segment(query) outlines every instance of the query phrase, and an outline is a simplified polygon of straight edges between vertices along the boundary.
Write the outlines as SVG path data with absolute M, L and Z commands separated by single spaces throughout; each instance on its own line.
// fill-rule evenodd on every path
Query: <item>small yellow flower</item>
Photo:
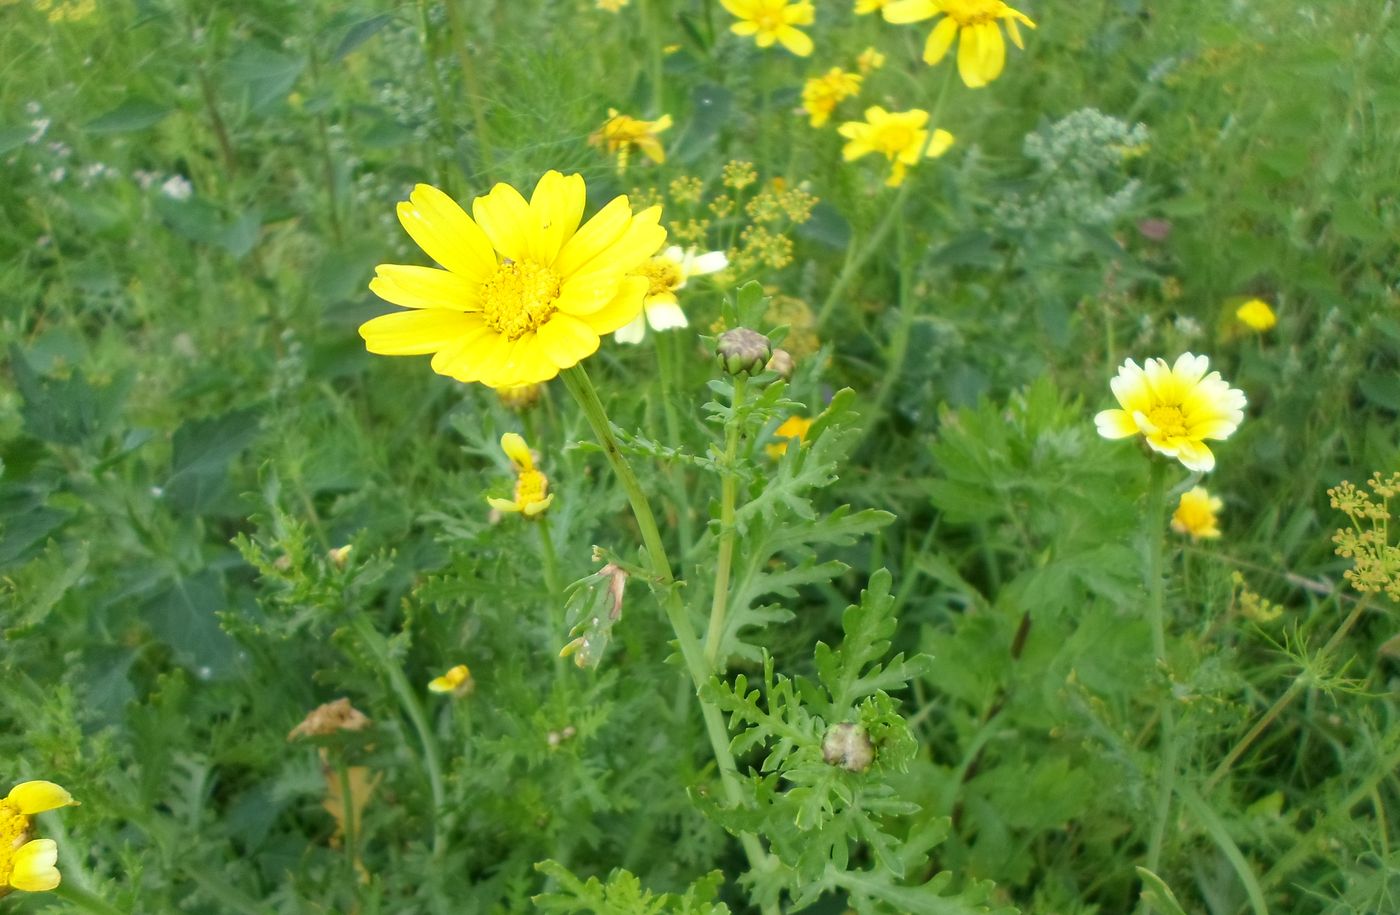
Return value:
M 837 131 L 848 140 L 843 149 L 843 160 L 850 161 L 871 153 L 883 154 L 892 164 L 891 173 L 885 184 L 892 187 L 900 185 L 904 179 L 907 167 L 918 163 L 921 153 L 931 158 L 942 156 L 954 142 L 953 134 L 937 128 L 930 140 L 926 127 L 930 113 L 920 109 L 898 112 L 888 112 L 880 106 L 870 106 L 865 113 L 866 122 L 844 122 Z
M 688 321 L 678 302 L 676 291 L 684 288 L 691 277 L 715 273 L 726 268 L 729 262 L 725 252 L 713 251 L 701 254 L 692 249 L 684 249 L 672 245 L 638 270 L 650 283 L 644 303 L 644 313 L 616 332 L 614 337 L 619 343 L 637 344 L 644 340 L 648 324 L 654 332 L 688 326 Z
M 41 12 L 47 12 L 49 22 L 74 22 L 84 20 L 96 11 L 96 0 L 34 0 L 34 8 Z
M 451 694 L 455 697 L 460 698 L 469 694 L 474 688 L 475 684 L 468 666 L 464 664 L 458 664 L 442 675 L 434 678 L 428 684 L 428 689 L 432 692 L 442 694 Z
M 845 71 L 839 67 L 833 67 L 824 75 L 807 79 L 802 90 L 803 108 L 809 116 L 811 127 L 821 127 L 828 121 L 830 116 L 841 101 L 859 93 L 863 79 L 861 75 Z
M 37 892 L 52 890 L 61 883 L 61 875 L 56 866 L 58 845 L 51 839 L 31 839 L 32 829 L 31 817 L 35 814 L 78 804 L 65 789 L 49 781 L 28 781 L 15 786 L 4 799 L 0 799 L 0 897 L 14 890 Z
M 1236 318 L 1252 330 L 1261 333 L 1268 331 L 1276 325 L 1277 321 L 1275 313 L 1268 303 L 1260 299 L 1251 299 L 1240 306 L 1235 312 Z
M 1197 486 L 1182 494 L 1171 519 L 1171 528 L 1178 533 L 1188 535 L 1194 540 L 1220 538 L 1221 533 L 1218 527 L 1218 514 L 1224 504 L 1220 498 L 1211 496 L 1205 488 Z
M 1106 438 L 1117 439 L 1141 434 L 1152 450 L 1177 459 L 1191 471 L 1207 472 L 1213 469 L 1216 460 L 1205 440 L 1226 440 L 1242 421 L 1246 398 L 1242 391 L 1229 387 L 1217 371 L 1208 373 L 1209 359 L 1188 352 L 1179 357 L 1171 367 L 1161 358 L 1148 359 L 1144 368 L 1128 358 L 1111 382 L 1111 388 L 1122 409 L 1103 410 L 1094 417 L 1099 434 Z
M 606 11 L 616 13 L 629 4 L 630 0 L 596 0 L 596 8 Z
M 887 56 L 872 46 L 865 49 L 857 58 L 857 68 L 863 75 L 884 66 Z
M 530 451 L 523 438 L 518 433 L 507 433 L 502 436 L 500 446 L 510 460 L 517 474 L 513 501 L 489 496 L 486 501 L 494 508 L 502 512 L 519 513 L 528 518 L 533 518 L 547 509 L 555 496 L 548 492 L 548 478 L 536 468 Z
M 777 42 L 799 57 L 810 56 L 814 47 L 810 37 L 794 26 L 811 25 L 814 20 L 814 5 L 807 1 L 791 3 L 786 0 L 720 0 L 725 9 L 741 21 L 731 24 L 731 32 L 743 36 L 753 35 L 759 47 L 768 48 Z
M 858 15 L 863 15 L 879 11 L 888 5 L 892 0 L 855 0 L 854 12 Z
M 622 114 L 610 107 L 607 121 L 588 138 L 590 145 L 605 149 L 608 154 L 617 156 L 618 170 L 625 171 L 629 161 L 631 150 L 636 149 L 657 165 L 666 161 L 666 153 L 657 135 L 672 127 L 672 119 L 668 113 L 653 121 L 646 121 Z
M 814 420 L 808 418 L 793 416 L 787 419 L 773 431 L 774 443 L 767 445 L 764 450 L 770 458 L 775 460 L 781 457 L 786 453 L 790 443 L 795 440 L 799 445 L 805 441 L 806 435 Z
M 480 382 L 497 389 L 546 381 L 598 350 L 601 336 L 629 324 L 641 311 L 648 281 L 635 273 L 666 240 L 658 206 L 634 214 L 627 196 L 618 196 L 580 227 L 587 194 L 582 176 L 549 171 L 541 178 L 528 202 L 514 187 L 499 183 L 472 204 L 473 218 L 442 191 L 421 183 L 398 209 L 399 221 L 423 250 L 446 269 L 390 264 L 379 265 L 369 287 L 377 296 L 408 310 L 373 318 L 358 329 L 370 352 L 388 355 L 433 355 L 432 370 L 464 382 Z
M 925 45 L 923 59 L 928 65 L 935 65 L 945 56 L 955 39 L 959 40 L 957 65 L 960 77 L 969 88 L 985 87 L 1001 74 L 1005 60 L 1005 45 L 998 23 L 1003 23 L 1013 43 L 1019 48 L 1025 48 L 1017 23 L 1036 28 L 1033 21 L 1001 0 L 896 0 L 882 8 L 885 21 L 897 24 L 914 23 L 940 15 L 946 15 L 932 30 Z

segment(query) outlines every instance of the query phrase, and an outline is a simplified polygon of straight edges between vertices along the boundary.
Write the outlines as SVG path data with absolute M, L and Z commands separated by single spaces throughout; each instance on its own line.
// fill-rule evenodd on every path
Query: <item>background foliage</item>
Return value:
M 951 92 L 942 118 L 958 145 L 913 170 L 904 219 L 846 286 L 832 284 L 891 203 L 875 165 L 841 163 L 839 138 L 795 113 L 801 81 L 878 44 L 890 60 L 841 111 L 922 105 L 944 77 L 916 60 L 923 33 L 823 3 L 805 62 L 730 36 L 719 4 L 663 0 L 607 13 L 581 2 L 226 3 L 120 0 L 53 21 L 77 0 L 0 4 L 0 266 L 5 379 L 0 391 L 0 723 L 7 778 L 60 781 L 84 806 L 42 819 L 68 881 L 124 911 L 322 912 L 551 911 L 722 913 L 776 900 L 822 912 L 1193 912 L 1380 913 L 1399 909 L 1394 606 L 1377 597 L 1332 652 L 1319 651 L 1356 605 L 1332 548 L 1327 486 L 1398 468 L 1400 39 L 1389 2 L 1023 3 L 1040 26 L 990 89 Z M 706 688 L 730 717 L 748 805 L 727 804 L 656 599 L 636 579 L 596 671 L 559 662 L 558 602 L 540 573 L 538 527 L 489 521 L 482 496 L 510 486 L 499 434 L 523 431 L 559 494 L 547 517 L 565 582 L 594 573 L 593 544 L 634 561 L 637 533 L 576 409 L 557 384 L 525 415 L 409 361 L 367 357 L 354 328 L 384 308 L 364 288 L 376 262 L 418 262 L 392 208 L 421 179 L 466 200 L 498 180 L 530 185 L 546 167 L 584 172 L 595 206 L 618 192 L 667 197 L 672 178 L 697 177 L 713 201 L 729 159 L 753 161 L 760 181 L 737 205 L 783 180 L 820 198 L 785 263 L 741 270 L 780 297 L 760 325 L 807 344 L 790 385 L 768 386 L 737 416 L 701 341 L 733 286 L 686 289 L 692 329 L 602 351 L 589 367 L 662 514 L 698 628 L 716 548 L 712 508 L 725 421 L 741 424 L 741 596 L 724 646 L 732 671 Z M 1117 362 L 1204 351 L 1251 404 L 1207 484 L 1226 501 L 1220 542 L 1173 541 L 1167 663 L 1156 665 L 1143 605 L 1142 455 L 1093 433 Z M 635 163 L 623 174 L 586 140 L 612 108 L 675 119 L 664 167 Z M 286 735 L 312 708 L 344 695 L 374 723 L 314 747 Z M 876 764 L 854 773 L 822 760 L 827 728 L 858 720 L 876 737 Z M 780 418 L 829 411 L 807 446 L 771 461 L 763 450 Z M 355 771 L 375 785 L 357 822 L 322 806 Z M 1233 321 L 1234 306 L 1255 295 L 1275 304 L 1279 326 L 1258 336 Z M 460 701 L 427 695 L 427 680 L 465 661 L 478 685 Z M 1299 693 L 1227 771 L 1213 777 L 1231 748 L 1290 687 Z M 750 874 L 735 834 L 761 834 L 774 868 Z M 0 904 L 20 912 L 72 910 L 59 898 L 15 895 Z M 715 218 L 704 247 L 738 243 L 738 217 Z M 1166 822 L 1154 800 L 1164 765 L 1178 785 Z M 1152 829 L 1166 830 L 1160 862 L 1142 873 Z M 710 211 L 670 200 L 673 224 Z

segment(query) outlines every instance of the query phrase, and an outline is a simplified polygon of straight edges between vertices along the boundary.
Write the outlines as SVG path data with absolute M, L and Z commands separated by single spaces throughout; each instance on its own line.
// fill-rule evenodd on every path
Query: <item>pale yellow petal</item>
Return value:
M 814 48 L 814 44 L 811 38 L 805 33 L 790 26 L 784 26 L 777 31 L 776 36 L 785 48 L 796 56 L 803 57 L 810 56 Z
M 1131 414 L 1123 410 L 1112 409 L 1102 411 L 1095 416 L 1095 421 L 1098 433 L 1104 438 L 1113 439 L 1119 439 L 1128 437 L 1138 434 L 1139 430 Z
M 896 0 L 883 7 L 882 14 L 886 22 L 897 24 L 906 24 L 921 21 L 940 13 L 939 5 L 933 0 Z
M 987 84 L 982 74 L 983 49 L 982 44 L 982 33 L 979 28 L 969 27 L 960 30 L 960 36 L 957 61 L 959 75 L 966 86 L 970 88 L 981 88 Z
M 982 24 L 976 27 L 980 34 L 982 52 L 979 68 L 984 83 L 990 83 L 1000 76 L 1004 68 L 1006 52 L 1004 39 L 995 21 Z
M 54 841 L 46 839 L 37 839 L 26 843 L 14 852 L 12 863 L 13 870 L 9 878 L 9 885 L 24 892 L 40 892 L 52 890 L 61 883 L 61 873 L 56 869 L 57 847 Z
M 509 432 L 502 435 L 500 442 L 501 449 L 511 461 L 517 470 L 530 470 L 534 468 L 533 459 L 529 449 L 523 437 L 517 433 Z
M 923 61 L 929 65 L 934 65 L 941 61 L 950 48 L 958 33 L 958 23 L 950 17 L 945 17 L 931 30 L 925 45 L 923 53 Z
M 40 780 L 22 782 L 13 788 L 5 799 L 26 815 L 31 815 L 73 805 L 77 803 L 66 789 L 52 782 Z
M 640 344 L 645 339 L 647 324 L 643 315 L 638 315 L 635 319 L 614 333 L 614 339 L 620 343 L 632 345 Z
M 941 129 L 936 129 L 934 133 L 933 137 L 929 144 L 927 152 L 927 157 L 934 158 L 942 156 L 955 142 L 954 136 L 948 131 Z

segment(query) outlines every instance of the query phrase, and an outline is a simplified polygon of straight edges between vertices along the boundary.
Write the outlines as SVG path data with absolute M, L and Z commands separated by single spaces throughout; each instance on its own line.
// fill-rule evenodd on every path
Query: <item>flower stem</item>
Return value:
M 70 883 L 62 883 L 51 892 L 57 897 L 81 910 L 99 915 L 122 915 L 121 911 L 86 889 Z
M 433 856 L 438 860 L 446 850 L 446 831 L 443 826 L 446 802 L 440 759 L 437 744 L 417 697 L 399 665 L 393 660 L 385 637 L 376 630 L 365 615 L 357 613 L 353 616 L 352 627 L 379 665 L 419 737 L 433 801 L 432 826 Z
M 734 527 L 737 480 L 734 467 L 742 430 L 742 420 L 738 413 L 743 403 L 747 380 L 746 376 L 740 375 L 734 378 L 730 417 L 726 427 L 726 440 L 723 464 L 718 556 L 714 582 L 714 590 L 705 642 L 705 658 L 708 668 L 716 671 L 724 669 L 719 654 L 723 640 L 736 531 Z
M 1165 620 L 1165 550 L 1167 462 L 1153 454 L 1150 459 L 1150 476 L 1147 495 L 1147 510 L 1144 516 L 1145 532 L 1145 584 L 1148 595 L 1148 616 L 1152 632 L 1154 666 L 1170 680 L 1166 643 Z M 1175 699 L 1169 682 L 1159 708 L 1161 724 L 1157 796 L 1146 864 L 1148 870 L 1157 871 L 1161 855 L 1172 804 L 1177 765 L 1178 748 L 1176 740 Z
M 818 328 L 825 328 L 829 318 L 856 274 L 882 246 L 885 237 L 898 219 L 902 217 L 906 201 L 910 194 L 913 182 L 906 177 L 880 223 L 853 257 L 849 253 L 818 314 L 817 323 Z M 924 145 L 919 154 L 919 161 L 923 160 L 932 144 L 940 121 L 942 111 L 954 78 L 955 68 L 948 67 L 942 84 L 931 109 Z
M 490 176 L 494 166 L 493 148 L 490 141 L 483 102 L 483 95 L 472 55 L 467 45 L 467 35 L 458 4 L 461 0 L 447 0 L 444 4 L 454 49 L 462 75 L 472 121 L 473 134 L 478 146 L 483 170 Z
M 626 492 L 650 560 L 654 586 L 661 592 L 664 610 L 675 634 L 678 646 L 699 698 L 706 732 L 727 800 L 737 807 L 747 802 L 737 779 L 737 769 L 730 747 L 728 732 L 719 709 L 703 695 L 702 688 L 715 674 L 708 664 L 681 598 L 649 501 L 628 461 L 620 449 L 603 405 L 582 364 L 560 372 L 565 385 L 578 403 L 613 470 Z M 753 871 L 766 871 L 772 866 L 767 853 L 753 834 L 745 833 L 738 836 Z M 775 906 L 763 906 L 765 913 L 778 911 Z
M 1208 797 L 1242 755 L 1274 721 L 1297 697 L 1311 681 L 1301 673 L 1238 743 L 1231 750 L 1206 781 L 1200 794 L 1203 798 Z M 1355 625 L 1369 605 L 1371 595 L 1367 592 L 1355 605 L 1352 610 L 1312 662 L 1319 667 L 1323 664 Z

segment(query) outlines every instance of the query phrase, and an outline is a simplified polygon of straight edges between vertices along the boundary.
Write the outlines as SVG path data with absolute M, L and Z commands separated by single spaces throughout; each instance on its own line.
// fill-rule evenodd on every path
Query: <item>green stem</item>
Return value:
M 453 138 L 451 132 L 455 119 L 454 111 L 448 94 L 444 93 L 438 78 L 439 70 L 439 59 L 438 50 L 432 38 L 433 33 L 428 6 L 428 0 L 418 0 L 419 25 L 422 32 L 422 40 L 427 68 L 428 81 L 438 115 L 438 128 L 441 134 L 440 138 L 449 146 L 453 145 Z
M 1145 531 L 1147 610 L 1152 632 L 1154 662 L 1159 673 L 1168 677 L 1167 689 L 1158 709 L 1161 722 L 1160 740 L 1161 756 L 1159 767 L 1156 805 L 1149 843 L 1146 867 L 1155 873 L 1158 869 L 1173 799 L 1178 754 L 1174 702 L 1167 657 L 1165 615 L 1165 551 L 1167 462 L 1153 454 L 1150 459 L 1150 476 L 1147 497 L 1147 510 L 1144 517 Z
M 649 51 L 648 70 L 651 83 L 651 117 L 658 117 L 663 114 L 664 97 L 662 83 L 664 45 L 658 24 L 658 0 L 641 0 L 641 12 L 644 25 L 643 33 L 647 38 L 646 43 Z
M 655 334 L 659 368 L 661 397 L 669 444 L 679 445 L 682 440 L 679 420 L 674 401 L 674 392 L 685 385 L 679 371 L 684 361 L 678 358 L 676 348 L 684 345 L 682 338 L 684 331 L 660 333 Z M 677 516 L 676 524 L 680 542 L 679 562 L 683 568 L 694 547 L 691 519 L 691 509 L 683 465 L 673 464 L 666 469 Z
M 1312 680 L 1300 672 L 1288 688 L 1273 704 L 1250 730 L 1231 750 L 1206 781 L 1201 793 L 1203 797 L 1208 797 L 1242 755 L 1274 721 L 1298 696 Z M 1314 665 L 1321 667 L 1354 626 L 1369 605 L 1371 595 L 1367 592 L 1355 605 L 1351 612 L 1314 659 Z
M 462 75 L 472 120 L 473 134 L 478 144 L 483 170 L 490 176 L 494 169 L 494 154 L 488 131 L 481 87 L 473 58 L 467 45 L 467 34 L 458 5 L 459 0 L 447 0 L 444 4 L 454 48 Z
M 894 201 L 886 211 L 885 215 L 855 257 L 848 255 L 819 312 L 817 322 L 818 328 L 825 328 L 829 317 L 841 300 L 855 275 L 881 247 L 885 237 L 901 216 L 914 183 L 906 176 L 897 193 Z M 949 67 L 946 71 L 944 80 L 931 109 L 924 146 L 919 155 L 919 161 L 923 160 L 934 139 L 941 118 L 941 114 L 954 78 L 955 68 Z
M 729 736 L 719 709 L 703 695 L 702 688 L 715 674 L 707 664 L 691 621 L 683 604 L 649 501 L 628 461 L 620 449 L 603 405 L 582 364 L 561 371 L 560 376 L 582 410 L 597 440 L 627 495 L 650 560 L 654 584 L 662 594 L 664 609 L 700 702 L 706 732 L 727 800 L 736 807 L 746 804 L 737 776 L 737 767 L 730 749 Z M 768 871 L 772 866 L 767 853 L 753 834 L 743 833 L 738 836 L 753 871 Z M 764 906 L 765 915 L 778 912 L 776 906 Z
M 743 403 L 747 380 L 745 376 L 739 375 L 734 378 L 731 412 L 726 428 L 726 442 L 723 462 L 718 556 L 710 614 L 705 643 L 705 660 L 710 670 L 721 671 L 724 666 L 719 655 L 723 639 L 729 593 L 729 587 L 736 533 L 734 521 L 738 482 L 735 467 L 743 419 L 738 415 Z
M 62 883 L 52 891 L 53 895 L 78 908 L 96 915 L 125 915 L 121 911 L 86 889 L 69 883 Z
M 399 665 L 394 661 L 385 638 L 373 626 L 365 615 L 357 613 L 353 616 L 352 627 L 379 665 L 419 737 L 430 786 L 434 807 L 431 818 L 432 828 L 433 856 L 439 860 L 446 850 L 446 830 L 442 827 L 447 805 L 438 747 L 418 699 Z
M 356 857 L 357 824 L 355 820 L 354 800 L 348 767 L 341 753 L 335 752 L 334 767 L 340 787 L 342 806 L 342 839 L 346 856 L 347 878 L 351 887 L 358 886 L 357 873 L 355 865 Z

